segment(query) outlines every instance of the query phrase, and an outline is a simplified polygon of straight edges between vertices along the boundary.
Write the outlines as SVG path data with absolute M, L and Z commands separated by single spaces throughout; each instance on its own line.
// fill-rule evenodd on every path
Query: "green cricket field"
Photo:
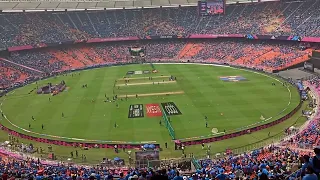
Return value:
M 292 111 L 299 103 L 300 99 L 296 88 L 290 85 L 284 86 L 281 79 L 261 73 L 233 68 L 208 65 L 180 64 L 140 64 L 109 67 L 80 71 L 47 79 L 16 89 L 0 99 L 1 108 L 7 119 L 1 118 L 1 124 L 22 133 L 38 137 L 45 137 L 51 139 L 77 140 L 87 142 L 94 140 L 105 141 L 140 142 L 150 141 L 159 143 L 163 147 L 165 142 L 169 142 L 169 149 L 163 150 L 163 157 L 180 157 L 180 152 L 174 151 L 172 140 L 167 129 L 162 123 L 162 113 L 166 113 L 169 117 L 177 139 L 214 135 L 213 133 L 238 131 L 238 129 L 276 120 Z M 275 135 L 291 125 L 293 121 L 288 121 L 262 131 L 248 135 L 213 143 L 214 149 L 221 151 L 227 147 L 232 148 L 243 146 L 265 138 L 269 132 Z M 36 94 L 37 89 L 50 83 L 55 84 L 60 83 L 63 79 L 68 87 L 64 91 L 54 96 L 50 94 Z M 100 149 L 85 152 L 95 160 L 109 155 L 113 151 Z M 65 147 L 55 146 L 56 153 L 68 156 L 69 149 Z M 197 151 L 199 148 L 191 147 L 187 152 Z

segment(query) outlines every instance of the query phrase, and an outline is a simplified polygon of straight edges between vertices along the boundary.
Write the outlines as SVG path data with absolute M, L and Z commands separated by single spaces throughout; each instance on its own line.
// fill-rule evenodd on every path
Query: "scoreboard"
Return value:
M 225 12 L 225 0 L 204 0 L 202 1 L 198 1 L 198 11 L 200 16 L 216 15 L 220 14 L 224 14 Z

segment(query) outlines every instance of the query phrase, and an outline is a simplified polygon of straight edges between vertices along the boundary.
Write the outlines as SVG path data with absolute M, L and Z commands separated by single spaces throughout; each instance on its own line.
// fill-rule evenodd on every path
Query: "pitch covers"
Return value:
M 145 105 L 146 109 L 146 112 L 148 117 L 157 117 L 162 116 L 162 112 L 160 107 L 159 104 L 147 104 Z
M 135 105 L 130 105 L 129 107 L 128 118 L 137 118 L 144 117 L 144 115 L 143 104 L 133 104 Z
M 161 105 L 163 108 L 167 116 L 168 115 L 179 115 L 183 114 L 181 112 L 175 104 L 174 102 L 164 102 L 166 103 L 161 103 Z

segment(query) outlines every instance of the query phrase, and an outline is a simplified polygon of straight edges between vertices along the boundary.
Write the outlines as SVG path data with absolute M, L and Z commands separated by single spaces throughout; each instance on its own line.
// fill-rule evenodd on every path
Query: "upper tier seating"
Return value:
M 0 48 L 4 48 L 21 45 L 62 42 L 72 40 L 82 40 L 90 38 L 117 37 L 156 35 L 202 34 L 247 34 L 280 35 L 294 35 L 314 37 L 320 37 L 320 0 L 305 0 L 307 1 L 282 2 L 270 2 L 246 4 L 228 5 L 226 8 L 226 15 L 200 17 L 196 7 L 167 8 L 147 9 L 123 10 L 97 11 L 65 12 L 46 12 L 12 13 L 0 13 Z

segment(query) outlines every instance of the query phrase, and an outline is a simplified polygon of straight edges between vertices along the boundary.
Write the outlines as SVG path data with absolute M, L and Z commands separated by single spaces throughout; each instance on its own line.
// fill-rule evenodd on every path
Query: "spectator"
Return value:
M 310 163 L 314 173 L 318 176 L 319 176 L 320 170 L 320 147 L 318 146 L 319 147 L 315 147 L 314 150 L 315 156 L 311 159 Z
M 313 168 L 310 166 L 309 165 L 306 169 L 306 174 L 303 178 L 302 180 L 318 180 L 318 178 L 316 174 L 314 172 Z
M 184 177 L 180 176 L 179 171 L 176 171 L 176 176 L 172 179 L 175 180 L 183 180 L 183 178 Z

